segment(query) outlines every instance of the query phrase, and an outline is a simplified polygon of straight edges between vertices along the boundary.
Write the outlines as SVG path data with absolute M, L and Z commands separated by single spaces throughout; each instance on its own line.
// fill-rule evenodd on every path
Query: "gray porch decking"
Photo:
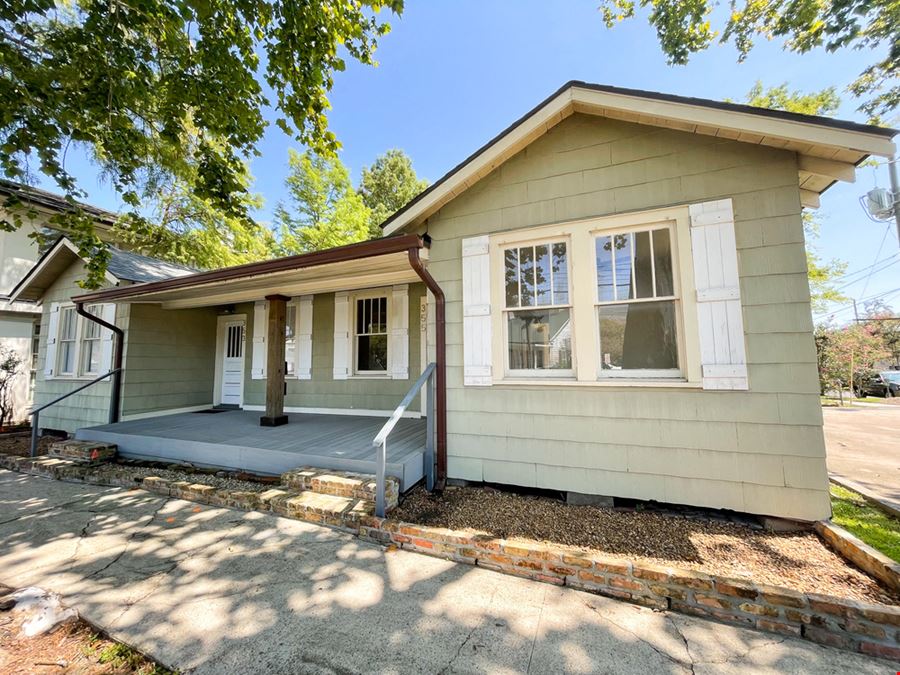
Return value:
M 189 462 L 194 464 L 267 474 L 277 474 L 302 466 L 375 474 L 375 449 L 370 444 L 387 419 L 383 417 L 315 414 L 289 414 L 289 424 L 277 427 L 263 427 L 259 425 L 260 412 L 230 410 L 214 414 L 182 413 L 84 428 L 76 432 L 76 439 L 117 443 L 122 456 L 138 459 Z M 401 479 L 401 490 L 406 490 L 423 477 L 426 419 L 404 418 L 399 420 L 387 442 L 387 474 Z

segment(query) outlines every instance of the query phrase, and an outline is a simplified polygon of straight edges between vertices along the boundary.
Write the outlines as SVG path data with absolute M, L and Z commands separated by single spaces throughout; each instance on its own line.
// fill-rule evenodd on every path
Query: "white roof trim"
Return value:
M 62 236 L 41 258 L 16 285 L 9 295 L 9 302 L 15 302 L 19 296 L 29 285 L 32 279 L 39 274 L 59 255 L 60 251 L 67 250 L 74 254 L 78 259 L 87 262 L 83 257 L 79 255 L 78 249 L 67 237 Z M 105 273 L 105 278 L 111 285 L 118 285 L 120 280 L 107 270 Z
M 895 144 L 883 135 L 793 119 L 788 119 L 679 101 L 663 100 L 657 97 L 598 90 L 572 83 L 513 126 L 471 158 L 441 178 L 432 189 L 396 214 L 383 230 L 384 236 L 389 236 L 414 223 L 419 223 L 537 138 L 574 112 L 606 116 L 616 113 L 640 116 L 638 123 L 683 128 L 690 131 L 717 129 L 740 141 L 759 143 L 766 139 L 779 140 L 775 147 L 781 147 L 781 142 L 792 142 L 855 152 L 863 156 L 871 154 L 890 157 L 895 153 Z M 843 163 L 845 171 L 854 165 Z

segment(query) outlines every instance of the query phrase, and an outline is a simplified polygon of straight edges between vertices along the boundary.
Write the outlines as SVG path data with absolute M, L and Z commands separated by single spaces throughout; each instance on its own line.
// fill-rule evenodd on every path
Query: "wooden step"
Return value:
M 289 488 L 301 491 L 308 491 L 322 494 L 375 502 L 376 483 L 374 475 L 351 472 L 326 470 L 306 466 L 286 472 L 281 476 L 282 484 Z M 385 500 L 387 510 L 397 506 L 399 494 L 399 482 L 395 477 L 387 476 L 385 483 Z

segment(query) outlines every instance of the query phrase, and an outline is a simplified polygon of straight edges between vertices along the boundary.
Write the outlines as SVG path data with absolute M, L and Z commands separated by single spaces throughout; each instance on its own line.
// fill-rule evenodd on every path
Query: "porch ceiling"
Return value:
M 108 301 L 159 304 L 163 307 L 174 309 L 210 306 L 258 300 L 264 296 L 276 294 L 290 296 L 368 288 L 422 280 L 410 264 L 409 249 L 418 249 L 422 258 L 427 259 L 423 241 L 419 237 L 407 235 L 346 246 L 335 249 L 207 272 L 165 281 L 133 285 L 88 294 L 74 298 L 78 302 Z

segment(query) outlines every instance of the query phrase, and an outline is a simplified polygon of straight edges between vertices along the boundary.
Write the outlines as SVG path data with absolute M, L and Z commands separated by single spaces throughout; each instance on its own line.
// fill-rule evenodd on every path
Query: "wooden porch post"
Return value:
M 285 376 L 286 304 L 289 298 L 281 295 L 265 296 L 268 303 L 266 379 L 266 406 L 265 415 L 261 417 L 260 422 L 261 426 L 279 426 L 287 423 L 288 419 L 284 412 Z

